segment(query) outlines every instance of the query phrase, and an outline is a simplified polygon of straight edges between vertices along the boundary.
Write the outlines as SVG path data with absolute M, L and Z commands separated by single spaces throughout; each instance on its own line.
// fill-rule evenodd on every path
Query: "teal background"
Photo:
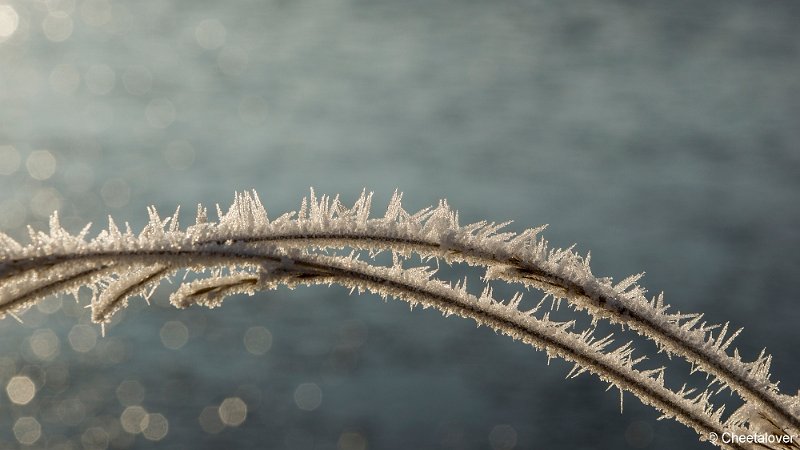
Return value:
M 618 279 L 646 270 L 643 284 L 683 312 L 706 312 L 707 320 L 746 327 L 736 343 L 748 360 L 765 346 L 774 355 L 773 376 L 788 394 L 800 389 L 797 278 L 800 268 L 800 6 L 790 1 L 579 1 L 575 2 L 434 0 L 401 2 L 341 0 L 200 2 L 190 1 L 0 0 L 16 9 L 20 19 L 15 33 L 0 43 L 0 144 L 20 158 L 16 168 L 7 159 L 0 180 L 0 230 L 23 240 L 27 223 L 42 230 L 55 207 L 73 233 L 91 220 L 95 233 L 105 226 L 107 213 L 141 230 L 151 203 L 165 216 L 181 203 L 186 224 L 196 203 L 228 207 L 236 190 L 256 189 L 273 217 L 297 207 L 310 186 L 352 202 L 364 188 L 375 191 L 378 215 L 395 189 L 405 192 L 406 208 L 414 211 L 447 197 L 465 222 L 513 219 L 512 231 L 550 223 L 545 235 L 553 244 L 592 252 L 593 273 Z M 590 375 L 564 381 L 569 366 L 532 349 L 463 320 L 366 295 L 351 298 L 343 288 L 285 289 L 229 300 L 222 309 L 178 311 L 164 304 L 170 286 L 162 286 L 149 309 L 139 299 L 91 353 L 79 354 L 70 347 L 67 334 L 76 323 L 88 323 L 88 313 L 66 299 L 58 313 L 28 312 L 22 325 L 11 319 L 0 320 L 0 385 L 19 372 L 38 383 L 35 401 L 22 407 L 0 394 L 0 448 L 18 447 L 11 427 L 19 416 L 35 416 L 43 425 L 39 448 L 101 448 L 80 438 L 89 427 L 107 428 L 124 411 L 114 392 L 123 380 L 138 380 L 145 390 L 142 406 L 169 419 L 170 429 L 157 448 L 391 448 L 650 448 L 711 448 L 678 423 L 654 420 L 659 415 L 627 394 L 624 413 L 619 413 L 618 394 Z M 250 411 L 242 426 L 207 434 L 197 421 L 202 410 L 234 395 L 244 399 Z M 50 328 L 61 343 L 54 359 L 42 362 L 26 350 L 35 331 Z M 272 349 L 262 357 L 249 354 L 241 342 L 246 328 L 263 325 L 274 335 Z M 189 342 L 177 352 L 163 347 L 158 331 L 166 321 L 181 320 L 189 330 Z M 323 401 L 315 411 L 300 411 L 292 396 L 300 383 L 317 383 Z M 78 423 L 64 422 L 56 411 L 77 397 L 86 414 Z M 51 176 L 38 180 L 35 151 L 48 150 L 56 164 Z M 120 435 L 107 448 L 152 448 L 145 438 Z M 679 365 L 667 378 L 675 386 L 688 368 Z M 364 440 L 353 444 L 342 433 L 358 433 Z

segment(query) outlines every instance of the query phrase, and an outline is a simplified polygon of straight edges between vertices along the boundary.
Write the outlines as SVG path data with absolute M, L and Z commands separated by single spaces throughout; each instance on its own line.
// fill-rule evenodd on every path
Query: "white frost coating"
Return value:
M 713 335 L 719 327 L 702 322 L 702 315 L 669 312 L 660 295 L 649 300 L 638 283 L 641 273 L 614 284 L 610 278 L 596 278 L 591 272 L 588 261 L 570 249 L 551 249 L 539 235 L 544 226 L 517 234 L 499 231 L 508 223 L 477 223 L 460 227 L 457 214 L 444 202 L 411 215 L 401 207 L 401 193 L 394 194 L 383 217 L 370 218 L 372 194 L 363 193 L 352 208 L 346 208 L 337 197 L 317 196 L 313 190 L 298 212 L 291 212 L 270 220 L 256 193 L 238 193 L 226 214 L 218 209 L 219 223 L 208 222 L 206 209 L 198 204 L 196 223 L 181 231 L 177 213 L 162 220 L 153 206 L 147 210 L 151 220 L 142 232 L 136 236 L 127 224 L 123 233 L 109 217 L 109 226 L 94 239 L 86 240 L 87 228 L 73 237 L 60 226 L 56 213 L 51 219 L 49 234 L 30 230 L 30 245 L 21 245 L 0 232 L 0 316 L 24 309 L 45 296 L 60 292 L 74 292 L 83 284 L 103 293 L 93 299 L 93 320 L 103 322 L 124 305 L 128 297 L 145 293 L 181 267 L 201 272 L 213 266 L 223 270 L 207 279 L 182 284 L 172 297 L 177 306 L 195 302 L 216 306 L 227 295 L 243 292 L 250 293 L 279 284 L 306 284 L 324 279 L 318 268 L 299 274 L 296 258 L 323 258 L 322 251 L 345 248 L 368 250 L 371 255 L 387 250 L 399 255 L 418 254 L 423 258 L 466 263 L 486 267 L 486 278 L 521 283 L 539 288 L 555 298 L 566 298 L 575 308 L 587 310 L 596 320 L 605 319 L 624 324 L 656 342 L 662 350 L 685 358 L 699 369 L 711 374 L 720 387 L 735 390 L 751 407 L 792 433 L 798 429 L 797 398 L 781 395 L 769 377 L 770 356 L 763 353 L 753 362 L 743 362 L 735 349 L 732 356 L 726 353 L 738 331 L 728 335 L 728 323 Z M 416 277 L 417 282 L 432 277 L 427 269 L 402 268 L 396 272 Z M 510 311 L 496 309 L 489 300 L 486 307 L 495 314 L 508 315 Z M 739 422 L 761 430 L 755 420 Z M 663 380 L 663 370 L 657 369 L 650 374 Z M 454 291 L 467 296 L 465 283 Z M 479 296 L 475 302 L 481 305 L 488 301 Z M 520 299 L 514 298 L 513 312 Z
M 170 272 L 170 264 L 154 264 L 152 265 L 137 265 L 121 272 L 116 280 L 110 282 L 102 291 L 97 300 L 92 303 L 92 320 L 97 323 L 104 323 L 109 322 L 114 313 L 127 306 L 127 301 L 129 297 L 140 295 L 147 299 L 161 282 Z M 119 270 L 123 268 L 114 266 Z

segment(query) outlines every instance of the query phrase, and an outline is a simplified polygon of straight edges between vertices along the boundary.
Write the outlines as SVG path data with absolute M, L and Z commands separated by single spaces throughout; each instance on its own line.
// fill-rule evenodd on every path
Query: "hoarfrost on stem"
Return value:
M 13 315 L 47 296 L 64 292 L 76 295 L 82 285 L 92 288 L 92 320 L 104 324 L 134 296 L 149 296 L 163 280 L 185 270 L 197 273 L 201 279 L 180 282 L 170 299 L 175 306 L 186 307 L 196 303 L 217 308 L 225 297 L 238 293 L 250 294 L 282 285 L 339 284 L 358 292 L 367 291 L 465 317 L 575 363 L 569 377 L 588 371 L 696 430 L 701 436 L 728 431 L 799 434 L 798 398 L 781 394 L 769 374 L 771 356 L 763 352 L 755 361 L 744 362 L 735 349 L 732 355 L 726 352 L 741 329 L 729 334 L 729 324 L 715 325 L 702 321 L 702 314 L 672 313 L 661 294 L 650 298 L 638 283 L 643 274 L 632 275 L 619 282 L 592 274 L 589 255 L 582 257 L 571 248 L 554 249 L 540 236 L 543 226 L 516 234 L 502 230 L 511 222 L 479 222 L 462 226 L 457 213 L 444 201 L 411 214 L 401 207 L 402 194 L 395 191 L 383 217 L 371 218 L 372 193 L 363 192 L 350 209 L 336 196 L 317 196 L 313 189 L 297 211 L 285 213 L 272 220 L 255 192 L 236 193 L 231 207 L 224 214 L 217 204 L 218 222 L 209 221 L 206 207 L 198 205 L 195 223 L 181 230 L 178 210 L 163 220 L 154 207 L 148 208 L 149 222 L 138 235 L 126 224 L 122 232 L 113 219 L 94 239 L 88 239 L 89 225 L 73 236 L 61 227 L 57 213 L 51 216 L 49 233 L 29 229 L 30 244 L 23 245 L 0 232 L 0 315 Z M 601 320 L 622 324 L 656 343 L 660 351 L 683 358 L 712 377 L 712 384 L 700 392 L 685 387 L 675 392 L 664 386 L 665 368 L 639 369 L 644 356 L 635 356 L 631 343 L 612 348 L 612 337 L 594 338 L 593 329 L 574 330 L 575 321 L 554 321 L 537 306 L 529 311 L 520 311 L 521 293 L 504 303 L 494 299 L 487 284 L 479 297 L 469 293 L 467 279 L 453 284 L 438 279 L 434 267 L 407 265 L 411 254 L 425 261 L 459 262 L 485 268 L 484 278 L 542 290 L 557 305 L 562 298 L 577 310 L 587 310 L 595 324 Z M 723 408 L 710 404 L 713 394 L 727 388 L 737 393 L 746 404 L 723 421 Z M 373 257 L 387 251 L 392 253 L 393 264 L 384 268 Z M 338 256 L 344 248 L 352 250 L 350 256 Z

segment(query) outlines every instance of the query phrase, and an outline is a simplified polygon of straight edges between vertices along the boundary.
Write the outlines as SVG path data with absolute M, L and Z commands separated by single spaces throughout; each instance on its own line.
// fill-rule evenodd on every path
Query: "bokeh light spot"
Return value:
M 77 352 L 84 353 L 91 351 L 96 346 L 97 340 L 97 333 L 95 329 L 88 325 L 79 324 L 72 327 L 72 328 L 68 335 L 68 339 L 72 348 Z
M 244 337 L 244 344 L 247 351 L 252 354 L 257 355 L 262 355 L 268 352 L 272 345 L 272 335 L 266 328 L 259 326 L 251 327 L 246 330 Z
M 167 321 L 162 327 L 160 331 L 160 337 L 164 347 L 174 350 L 180 349 L 182 347 L 187 343 L 189 335 L 187 327 L 180 321 Z
M 318 408 L 322 401 L 322 392 L 319 386 L 314 383 L 302 383 L 295 389 L 294 398 L 296 404 L 299 409 L 307 411 L 312 411 Z
M 56 159 L 50 151 L 46 150 L 38 150 L 31 152 L 26 161 L 26 167 L 31 177 L 38 180 L 47 180 L 54 175 L 56 168 Z
M 153 441 L 160 441 L 167 435 L 169 427 L 167 418 L 161 414 L 149 414 L 146 427 L 142 431 L 142 433 L 146 439 Z
M 141 383 L 135 380 L 125 380 L 117 387 L 116 392 L 117 397 L 121 404 L 125 406 L 134 406 L 139 404 L 144 400 L 145 390 Z
M 218 412 L 221 420 L 225 425 L 235 427 L 241 425 L 245 420 L 247 416 L 247 406 L 241 398 L 235 397 L 231 397 L 224 400 L 219 407 Z
M 27 376 L 14 376 L 9 381 L 6 387 L 6 391 L 9 398 L 13 403 L 20 405 L 26 405 L 35 397 L 36 391 L 35 383 Z
M 105 450 L 109 445 L 109 435 L 103 428 L 96 426 L 86 429 L 81 436 L 81 442 L 84 450 Z
M 203 409 L 198 419 L 201 426 L 205 432 L 212 434 L 216 434 L 222 431 L 225 426 L 220 417 L 218 407 L 208 406 Z
M 128 406 L 123 412 L 120 417 L 120 422 L 123 429 L 127 432 L 133 434 L 140 434 L 149 424 L 149 415 L 147 411 L 140 406 Z
M 51 361 L 59 354 L 60 340 L 56 334 L 49 328 L 42 329 L 36 330 L 29 339 L 28 343 L 33 354 L 39 359 L 43 361 Z
M 47 39 L 53 42 L 62 42 L 68 39 L 72 35 L 74 27 L 73 21 L 69 15 L 62 11 L 54 11 L 45 17 L 42 22 L 42 29 Z
M 14 423 L 13 432 L 17 441 L 24 445 L 33 445 L 41 438 L 41 425 L 34 417 L 21 417 Z
M 15 33 L 19 24 L 19 16 L 15 9 L 10 5 L 4 4 L 0 6 L 0 42 L 5 40 Z
M 59 192 L 55 188 L 49 187 L 46 187 L 35 190 L 30 202 L 30 209 L 35 215 L 41 218 L 47 218 L 56 210 L 60 209 L 62 204 L 62 198 Z

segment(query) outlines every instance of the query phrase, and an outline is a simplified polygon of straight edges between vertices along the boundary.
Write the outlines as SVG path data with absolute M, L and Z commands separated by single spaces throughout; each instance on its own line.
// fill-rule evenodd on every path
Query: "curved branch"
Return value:
M 192 268 L 226 265 L 230 267 L 251 266 L 264 272 L 257 282 L 253 276 L 222 277 L 215 285 L 223 289 L 240 288 L 242 292 L 273 288 L 278 285 L 319 284 L 335 284 L 397 298 L 426 307 L 433 307 L 448 315 L 453 314 L 472 319 L 495 330 L 580 366 L 580 371 L 589 371 L 622 390 L 630 391 L 642 401 L 695 430 L 701 436 L 732 431 L 720 423 L 721 409 L 715 411 L 709 403 L 707 393 L 689 399 L 687 391 L 674 392 L 664 387 L 662 375 L 656 378 L 633 367 L 640 359 L 632 357 L 632 348 L 627 344 L 613 350 L 605 350 L 611 343 L 610 339 L 595 339 L 590 332 L 576 333 L 568 331 L 570 323 L 554 322 L 546 316 L 539 318 L 493 299 L 487 290 L 480 298 L 429 277 L 429 272 L 405 269 L 398 266 L 392 268 L 376 267 L 349 258 L 314 255 L 289 256 L 278 251 L 218 247 L 192 250 L 122 251 L 73 255 L 70 262 L 107 268 L 110 260 L 118 261 L 119 267 L 110 266 L 110 270 L 127 271 L 132 266 L 153 267 L 132 278 L 131 288 L 112 289 L 112 297 L 119 298 L 122 291 L 129 293 L 136 291 L 135 286 L 151 282 L 171 268 L 185 267 Z M 203 302 L 203 297 L 216 287 L 189 289 L 191 295 L 172 299 L 175 306 L 186 307 L 191 301 L 217 307 L 221 298 L 215 297 Z M 92 307 L 106 309 L 106 305 L 99 302 Z M 3 304 L 15 303 L 16 299 L 6 299 Z M 729 448 L 746 448 L 731 443 Z M 108 318 L 104 313 L 92 316 Z
M 776 383 L 770 382 L 768 370 L 770 357 L 762 354 L 755 362 L 744 363 L 735 351 L 732 358 L 725 351 L 733 339 L 724 337 L 727 326 L 714 338 L 711 331 L 717 326 L 697 325 L 702 315 L 668 313 L 661 296 L 648 300 L 637 283 L 638 275 L 614 285 L 609 278 L 597 278 L 591 272 L 588 258 L 583 258 L 570 250 L 552 250 L 538 235 L 542 228 L 528 230 L 518 235 L 498 232 L 505 224 L 478 223 L 461 227 L 457 215 L 443 200 L 437 207 L 410 214 L 401 209 L 399 193 L 394 195 L 384 218 L 369 219 L 371 195 L 362 194 L 352 209 L 345 208 L 337 198 L 316 198 L 313 191 L 309 200 L 304 199 L 300 210 L 270 221 L 256 194 L 238 194 L 228 213 L 220 215 L 219 223 L 207 223 L 205 209 L 198 207 L 197 223 L 183 231 L 178 230 L 177 214 L 165 220 L 159 218 L 154 208 L 150 208 L 150 223 L 138 237 L 129 230 L 122 234 L 110 219 L 109 229 L 90 242 L 83 241 L 85 231 L 75 238 L 58 226 L 57 216 L 52 217 L 50 235 L 31 233 L 32 244 L 25 248 L 5 237 L 0 252 L 0 282 L 18 288 L 30 280 L 29 274 L 47 266 L 54 272 L 62 265 L 69 265 L 74 257 L 93 258 L 105 264 L 119 264 L 118 256 L 125 254 L 131 264 L 158 255 L 175 255 L 183 251 L 193 251 L 194 257 L 221 247 L 238 251 L 286 249 L 325 249 L 349 247 L 377 252 L 388 250 L 486 267 L 486 278 L 520 283 L 535 287 L 560 298 L 567 298 L 577 309 L 585 309 L 595 318 L 624 324 L 655 342 L 661 350 L 679 355 L 713 376 L 786 430 L 800 430 L 800 399 L 779 395 Z M 22 303 L 0 304 L 0 314 Z
M 583 277 L 576 280 L 558 274 L 548 267 L 548 262 L 531 260 L 530 256 L 515 251 L 501 252 L 467 241 L 455 234 L 448 235 L 445 243 L 425 240 L 409 236 L 387 236 L 376 233 L 326 233 L 322 232 L 304 233 L 295 233 L 252 235 L 227 235 L 222 238 L 210 238 L 196 242 L 199 246 L 229 243 L 242 244 L 277 244 L 287 246 L 311 248 L 353 248 L 372 251 L 389 250 L 404 254 L 415 253 L 423 257 L 443 258 L 450 262 L 462 262 L 472 265 L 487 267 L 487 278 L 519 283 L 536 288 L 560 298 L 565 298 L 578 309 L 586 310 L 594 317 L 625 325 L 656 343 L 662 349 L 681 356 L 702 370 L 714 376 L 744 399 L 753 403 L 780 422 L 783 427 L 800 430 L 800 417 L 793 414 L 789 405 L 776 395 L 776 389 L 763 374 L 759 379 L 751 374 L 764 366 L 768 359 L 763 355 L 748 367 L 737 357 L 731 357 L 725 351 L 733 339 L 721 334 L 715 339 L 706 339 L 704 335 L 714 327 L 690 328 L 680 325 L 681 318 L 695 319 L 696 315 L 668 315 L 660 297 L 651 301 L 601 282 L 593 277 Z M 580 261 L 578 255 L 572 254 L 576 263 Z M 546 249 L 540 249 L 537 254 L 546 254 Z
M 323 196 L 318 202 L 312 192 L 309 212 L 303 207 L 297 220 L 286 216 L 271 223 L 266 220 L 245 232 L 240 232 L 230 223 L 242 222 L 236 214 L 240 208 L 260 209 L 260 202 L 246 195 L 239 197 L 227 215 L 221 218 L 220 226 L 195 241 L 195 245 L 244 244 L 291 246 L 322 249 L 348 247 L 375 252 L 387 250 L 405 254 L 415 253 L 423 257 L 442 258 L 449 262 L 462 262 L 487 268 L 487 277 L 532 286 L 560 298 L 565 298 L 578 309 L 585 310 L 594 317 L 625 325 L 656 343 L 661 349 L 681 356 L 698 368 L 714 376 L 716 380 L 759 408 L 787 430 L 800 431 L 800 417 L 795 410 L 799 407 L 779 396 L 776 383 L 769 382 L 769 357 L 763 354 L 755 361 L 745 364 L 737 354 L 732 357 L 725 352 L 738 332 L 726 339 L 727 324 L 715 339 L 710 332 L 718 326 L 696 325 L 702 316 L 694 314 L 668 313 L 661 296 L 648 300 L 636 282 L 640 276 L 631 277 L 614 286 L 609 279 L 598 279 L 591 272 L 588 261 L 570 250 L 549 250 L 546 242 L 536 238 L 542 228 L 530 229 L 517 236 L 513 233 L 495 234 L 503 225 L 480 223 L 459 227 L 457 217 L 443 201 L 436 209 L 424 210 L 412 217 L 401 209 L 399 194 L 394 196 L 383 219 L 367 219 L 370 197 L 363 195 L 352 210 L 344 209 L 336 198 L 331 202 Z

